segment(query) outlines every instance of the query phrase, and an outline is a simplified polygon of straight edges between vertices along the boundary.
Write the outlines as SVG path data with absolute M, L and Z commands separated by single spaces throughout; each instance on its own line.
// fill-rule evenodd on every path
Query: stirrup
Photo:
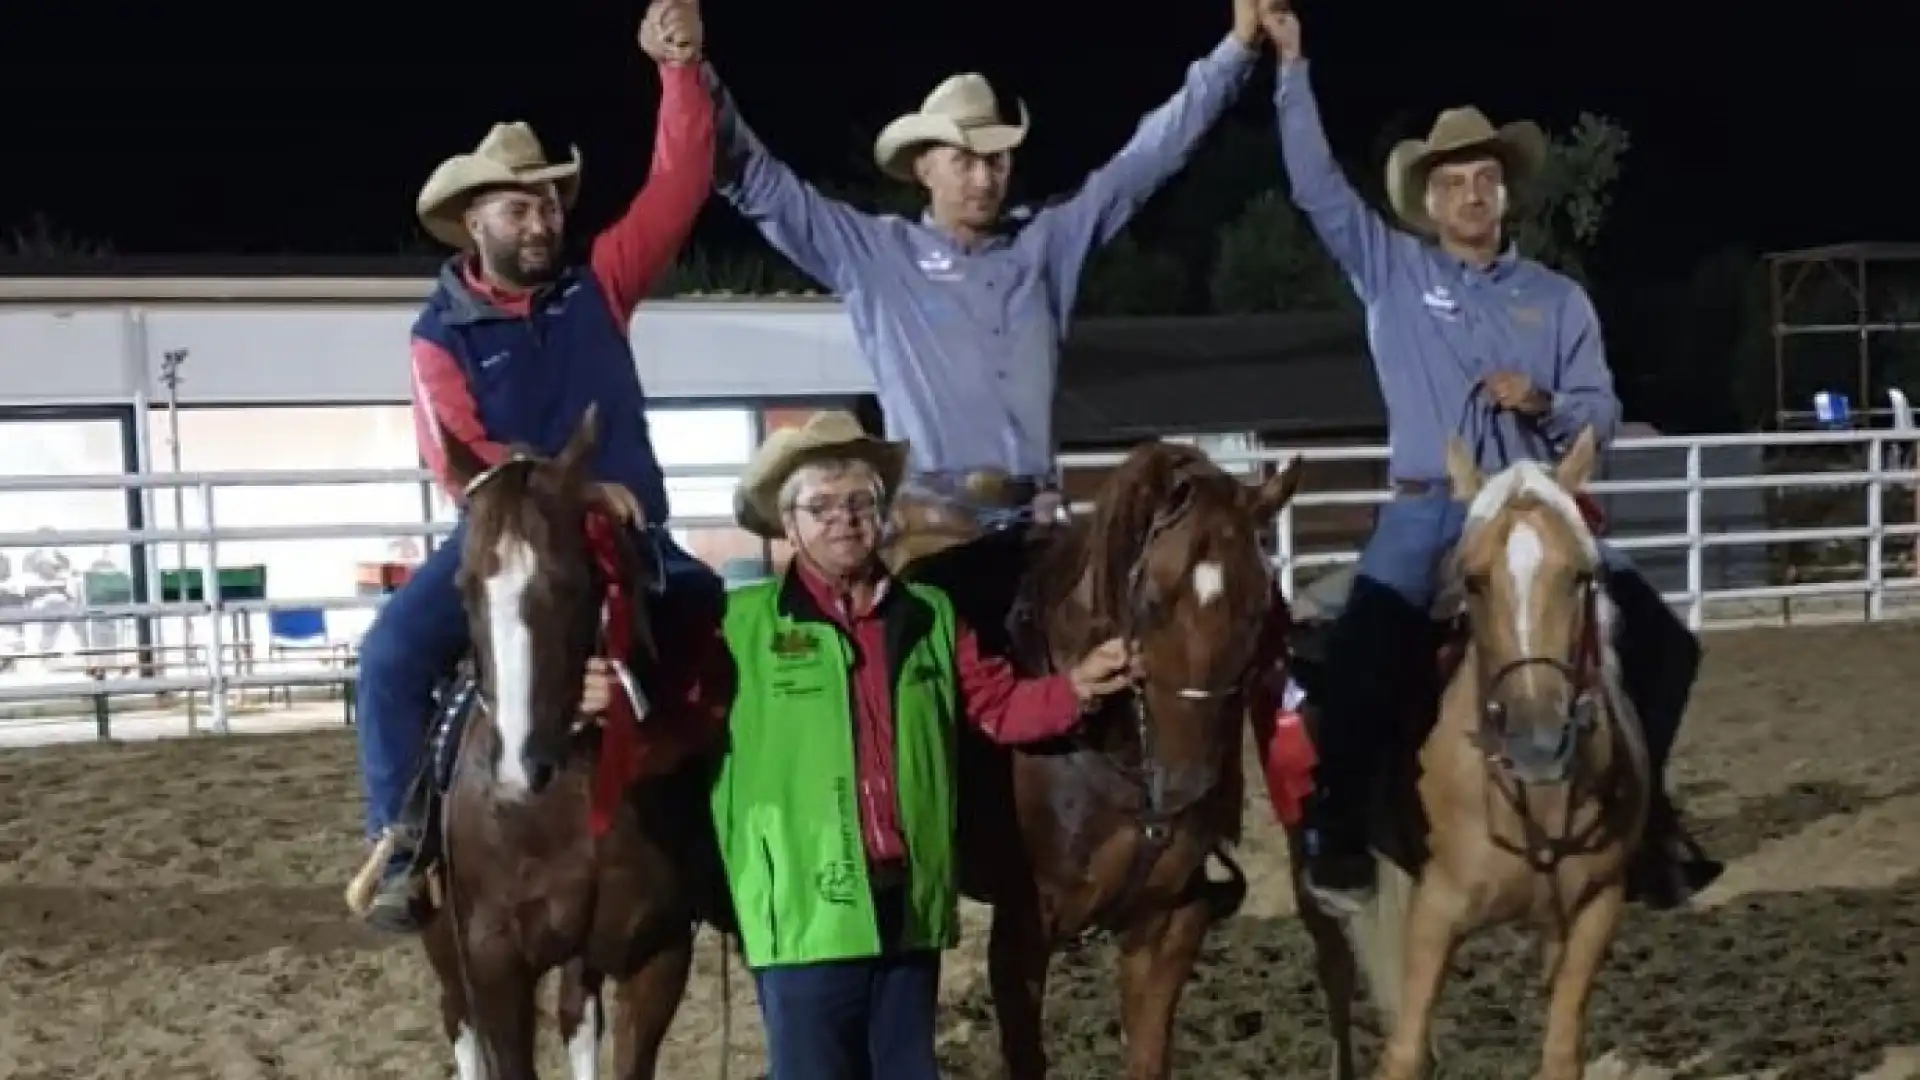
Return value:
M 384 830 L 370 851 L 368 858 L 346 887 L 344 898 L 349 911 L 358 917 L 364 917 L 371 909 L 381 886 L 387 877 L 387 868 L 396 854 L 404 848 L 410 851 L 417 851 L 418 830 L 405 825 L 395 825 Z

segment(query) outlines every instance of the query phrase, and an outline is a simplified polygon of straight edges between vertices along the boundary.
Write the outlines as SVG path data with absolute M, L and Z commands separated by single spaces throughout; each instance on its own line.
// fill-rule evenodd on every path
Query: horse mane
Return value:
M 1087 608 L 1093 622 L 1120 624 L 1130 600 L 1132 571 L 1145 547 L 1154 519 L 1163 509 L 1179 478 L 1196 473 L 1225 476 L 1201 450 L 1183 444 L 1155 442 L 1137 446 L 1106 480 L 1079 546 L 1081 571 L 1063 578 L 1074 582 L 1084 575 L 1088 583 Z

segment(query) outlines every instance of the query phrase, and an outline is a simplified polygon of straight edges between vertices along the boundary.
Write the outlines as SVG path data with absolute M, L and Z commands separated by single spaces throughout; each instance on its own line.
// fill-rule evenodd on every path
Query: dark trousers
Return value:
M 889 951 L 876 958 L 764 968 L 755 972 L 755 983 L 766 1032 L 769 1080 L 937 1080 L 940 1074 L 934 1052 L 936 1011 L 941 957 L 937 951 Z M 875 896 L 883 941 L 897 937 L 904 890 L 890 889 Z

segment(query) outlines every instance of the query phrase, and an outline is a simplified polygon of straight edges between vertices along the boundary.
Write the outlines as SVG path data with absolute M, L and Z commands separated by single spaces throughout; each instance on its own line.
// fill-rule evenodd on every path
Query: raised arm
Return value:
M 636 308 L 677 255 L 691 231 L 712 185 L 715 137 L 714 105 L 702 84 L 699 68 L 694 64 L 661 63 L 662 87 L 650 176 L 622 216 L 595 239 L 591 255 L 591 267 L 624 330 Z
M 1190 65 L 1180 90 L 1142 120 L 1129 140 L 1110 161 L 1093 172 L 1072 197 L 1038 214 L 1030 227 L 1043 235 L 1063 311 L 1055 313 L 1062 316 L 1072 307 L 1074 288 L 1085 260 L 1095 248 L 1115 238 L 1147 200 L 1187 164 L 1199 143 L 1244 87 L 1257 61 L 1258 28 L 1256 23 L 1224 38 L 1209 54 Z
M 769 244 L 826 287 L 843 295 L 851 291 L 855 267 L 871 253 L 877 220 L 844 203 L 826 197 L 771 154 L 744 121 L 731 95 L 710 64 L 704 66 L 705 84 L 716 105 L 718 128 L 716 181 L 719 194 L 760 231 Z
M 1263 22 L 1280 58 L 1275 100 L 1281 150 L 1291 196 L 1363 302 L 1371 302 L 1383 288 L 1396 247 L 1416 244 L 1412 237 L 1398 231 L 1360 197 L 1335 160 L 1322 125 L 1310 79 L 1309 65 L 1301 50 L 1299 18 L 1288 10 L 1267 13 Z
M 1585 427 L 1591 427 L 1602 450 L 1617 437 L 1621 408 L 1607 361 L 1598 316 L 1586 291 L 1576 283 L 1570 283 L 1557 320 L 1557 376 L 1546 411 L 1536 421 L 1557 452 L 1565 452 Z

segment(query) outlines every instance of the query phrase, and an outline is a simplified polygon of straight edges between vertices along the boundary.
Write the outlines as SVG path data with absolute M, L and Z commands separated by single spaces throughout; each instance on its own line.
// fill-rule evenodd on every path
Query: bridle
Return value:
M 1136 788 L 1138 800 L 1136 823 L 1140 833 L 1127 874 L 1109 907 L 1118 906 L 1131 898 L 1158 859 L 1172 843 L 1174 823 L 1214 793 L 1219 785 L 1222 751 L 1220 725 L 1207 724 L 1200 758 L 1206 763 L 1196 778 L 1177 784 L 1175 772 L 1159 757 L 1157 725 L 1144 681 L 1136 680 L 1130 688 L 1128 705 L 1139 750 L 1139 764 L 1130 767 L 1108 751 L 1093 751 L 1093 756 Z M 1174 474 L 1171 500 L 1155 512 L 1129 568 L 1124 601 L 1120 609 L 1119 638 L 1131 642 L 1155 614 L 1145 575 L 1155 541 L 1187 520 L 1195 509 L 1196 495 L 1192 470 L 1183 468 Z M 1177 687 L 1173 695 L 1186 702 L 1226 706 L 1245 692 L 1245 664 L 1228 679 L 1214 685 Z

